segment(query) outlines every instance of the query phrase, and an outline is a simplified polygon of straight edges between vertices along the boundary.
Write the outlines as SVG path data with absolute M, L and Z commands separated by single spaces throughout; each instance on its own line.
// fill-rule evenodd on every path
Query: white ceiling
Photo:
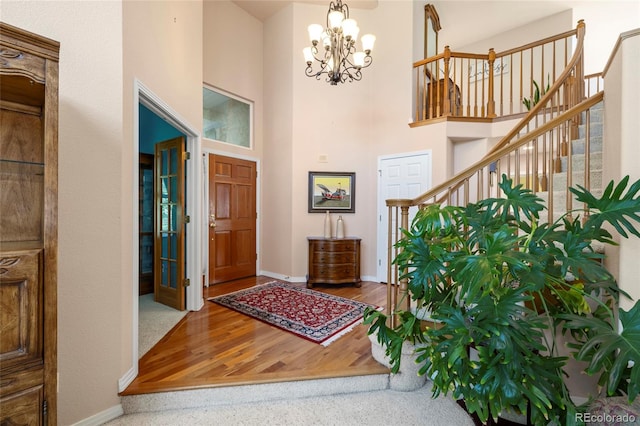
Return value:
M 486 39 L 554 14 L 573 8 L 579 3 L 584 4 L 584 1 L 564 0 L 531 1 L 521 0 L 510 0 L 494 1 L 472 0 L 463 1 L 451 0 L 433 1 L 439 16 L 442 30 L 446 30 L 447 24 L 455 20 L 455 28 L 467 28 L 469 31 L 453 33 L 448 31 L 446 43 L 455 49 L 470 43 L 470 33 L 473 42 Z M 483 10 L 481 20 L 477 16 L 479 4 Z
M 549 0 L 545 1 L 513 0 L 490 1 L 482 0 L 438 0 L 432 1 L 439 15 L 442 28 L 446 30 L 447 22 L 456 20 L 456 27 L 469 28 L 473 33 L 473 39 L 478 40 L 486 39 L 525 24 L 572 8 L 579 4 L 584 4 L 585 0 Z M 233 2 L 259 20 L 264 21 L 277 12 L 288 5 L 295 2 L 304 2 L 329 6 L 330 0 L 233 0 Z M 378 0 L 343 0 L 350 8 L 375 9 L 378 5 Z M 447 34 L 447 43 L 454 48 L 469 42 L 469 32 L 455 34 Z M 477 11 L 480 4 L 485 11 L 480 22 L 478 20 Z M 411 1 L 409 0 L 394 0 L 398 1 Z M 430 1 L 424 1 L 425 5 Z
M 246 0 L 233 0 L 233 2 L 253 16 L 262 21 L 264 21 L 281 9 L 294 2 L 305 3 L 309 3 L 321 5 L 326 5 L 328 10 L 330 0 Z M 378 0 L 343 0 L 343 3 L 347 4 L 349 8 L 374 9 L 378 4 Z

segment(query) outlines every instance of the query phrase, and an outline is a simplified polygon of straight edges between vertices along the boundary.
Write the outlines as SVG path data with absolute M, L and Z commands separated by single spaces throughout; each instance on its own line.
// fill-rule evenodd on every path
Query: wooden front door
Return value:
M 184 136 L 155 144 L 154 197 L 155 214 L 154 219 L 154 287 L 155 301 L 180 310 L 185 310 L 184 240 L 185 208 L 184 196 L 185 188 L 185 141 Z
M 256 249 L 256 162 L 210 154 L 209 159 L 209 282 L 213 284 L 255 275 L 257 254 Z

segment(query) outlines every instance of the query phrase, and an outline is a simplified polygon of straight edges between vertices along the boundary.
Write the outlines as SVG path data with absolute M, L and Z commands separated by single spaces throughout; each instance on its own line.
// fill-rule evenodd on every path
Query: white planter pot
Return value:
M 422 387 L 426 384 L 427 377 L 418 375 L 420 365 L 416 363 L 416 346 L 408 342 L 404 342 L 403 345 L 399 372 L 395 374 L 390 374 L 390 389 L 401 391 L 412 391 Z M 371 340 L 372 356 L 376 361 L 390 368 L 390 363 L 388 358 L 385 354 L 385 349 L 377 342 L 377 335 L 368 335 L 370 342 Z

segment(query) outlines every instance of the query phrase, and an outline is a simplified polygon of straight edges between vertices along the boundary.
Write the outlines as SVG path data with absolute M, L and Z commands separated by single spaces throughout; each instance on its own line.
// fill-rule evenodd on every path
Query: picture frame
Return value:
M 308 178 L 308 213 L 323 213 L 327 211 L 338 213 L 355 213 L 355 172 L 324 172 L 310 171 Z

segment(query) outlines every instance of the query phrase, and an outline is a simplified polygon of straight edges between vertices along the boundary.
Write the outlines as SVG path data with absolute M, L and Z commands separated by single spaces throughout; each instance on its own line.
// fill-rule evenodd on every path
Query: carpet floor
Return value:
M 250 426 L 256 425 L 355 426 L 367 425 L 374 426 L 415 426 L 473 426 L 473 421 L 451 398 L 443 397 L 432 400 L 429 381 L 425 387 L 411 392 L 384 390 L 315 397 L 229 405 L 183 410 L 170 410 L 158 412 L 127 414 L 105 424 L 110 426 L 149 425 L 199 425 Z
M 154 295 L 151 293 L 139 297 L 139 323 L 138 346 L 138 354 L 140 359 L 146 353 L 163 337 L 186 315 L 188 311 L 179 311 L 154 301 Z

